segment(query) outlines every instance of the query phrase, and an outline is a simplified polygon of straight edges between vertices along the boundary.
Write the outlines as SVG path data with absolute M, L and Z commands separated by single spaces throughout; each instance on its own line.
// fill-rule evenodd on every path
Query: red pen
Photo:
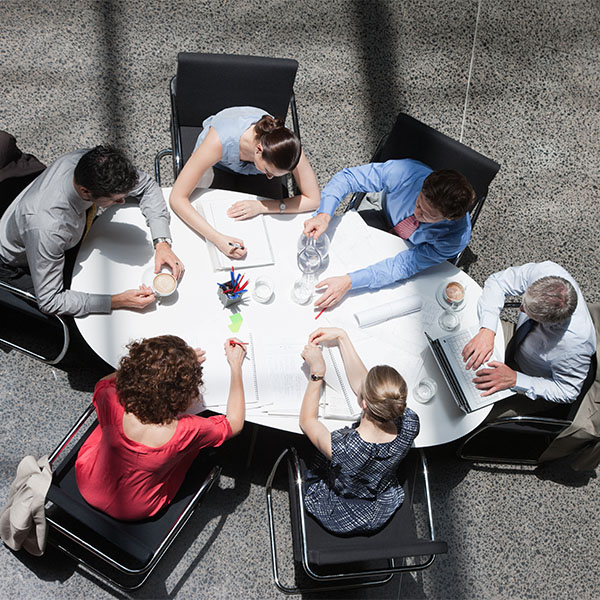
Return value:
M 324 308 L 316 315 L 315 320 L 319 318 L 323 312 L 327 309 L 325 308 Z

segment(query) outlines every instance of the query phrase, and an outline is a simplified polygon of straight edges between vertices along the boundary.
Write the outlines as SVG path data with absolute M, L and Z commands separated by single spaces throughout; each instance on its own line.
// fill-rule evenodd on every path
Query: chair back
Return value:
M 177 74 L 172 88 L 173 98 L 173 114 L 181 131 L 183 165 L 190 156 L 201 128 L 202 122 L 208 117 L 226 108 L 236 106 L 253 106 L 265 109 L 269 113 L 285 120 L 293 93 L 293 86 L 298 66 L 297 60 L 275 58 L 222 54 L 212 54 L 183 52 L 178 54 Z
M 373 157 L 372 162 L 383 162 L 393 159 L 411 158 L 427 164 L 434 170 L 451 169 L 458 171 L 466 177 L 474 188 L 477 200 L 471 211 L 471 221 L 474 226 L 488 191 L 488 187 L 500 168 L 499 164 L 476 151 L 404 113 L 400 113 L 391 131 L 380 143 Z

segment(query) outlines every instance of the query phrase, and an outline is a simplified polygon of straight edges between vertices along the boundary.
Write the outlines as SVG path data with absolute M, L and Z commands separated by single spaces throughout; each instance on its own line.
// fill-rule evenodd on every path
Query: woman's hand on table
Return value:
M 242 363 L 246 355 L 246 348 L 247 344 L 236 338 L 228 338 L 225 342 L 224 346 L 226 357 L 231 368 L 241 368 Z
M 332 216 L 326 213 L 319 213 L 319 214 L 304 222 L 304 235 L 308 237 L 313 237 L 316 241 L 327 229 Z
M 323 342 L 336 341 L 343 337 L 347 335 L 345 331 L 341 328 L 329 327 L 319 328 L 313 332 L 309 336 L 309 344 L 313 345 L 317 345 L 323 343 Z
M 143 284 L 137 289 L 131 289 L 115 295 L 111 296 L 111 309 L 142 309 L 154 302 L 155 298 L 153 291 L 149 286 Z
M 235 220 L 246 220 L 264 212 L 262 204 L 256 200 L 243 200 L 233 203 L 227 211 L 227 215 Z
M 160 272 L 162 266 L 166 264 L 170 269 L 176 279 L 179 280 L 183 274 L 184 270 L 183 262 L 176 256 L 167 242 L 159 242 L 155 248 L 155 261 L 154 272 L 156 273 Z
M 206 358 L 206 351 L 201 349 L 202 348 L 194 348 L 195 353 L 199 364 L 203 364 L 205 362 Z
M 322 309 L 328 308 L 338 303 L 352 287 L 352 282 L 349 275 L 330 277 L 316 284 L 317 289 L 325 287 L 327 288 L 321 296 L 314 304 L 315 307 Z
M 241 239 L 220 234 L 216 241 L 214 242 L 218 249 L 225 255 L 234 259 L 241 259 L 248 253 L 244 243 Z
M 493 353 L 495 333 L 491 330 L 486 328 L 481 328 L 479 332 L 467 343 L 463 349 L 462 354 L 463 360 L 466 362 L 465 369 L 478 369 L 484 363 L 490 359 Z
M 321 348 L 318 346 L 311 344 L 307 344 L 302 351 L 301 355 L 308 365 L 312 374 L 323 376 L 326 371 L 326 367 Z

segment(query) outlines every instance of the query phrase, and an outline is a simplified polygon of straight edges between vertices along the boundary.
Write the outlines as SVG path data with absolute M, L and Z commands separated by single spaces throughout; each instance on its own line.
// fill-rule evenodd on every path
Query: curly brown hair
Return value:
M 162 424 L 167 423 L 186 410 L 199 395 L 199 387 L 202 383 L 202 368 L 198 361 L 195 351 L 180 338 L 171 334 L 131 342 L 127 347 L 130 352 L 121 359 L 116 375 L 115 384 L 119 399 L 126 412 L 133 414 L 143 424 Z

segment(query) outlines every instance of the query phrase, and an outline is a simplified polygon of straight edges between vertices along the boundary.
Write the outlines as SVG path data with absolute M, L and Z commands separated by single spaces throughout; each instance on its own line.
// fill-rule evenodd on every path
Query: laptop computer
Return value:
M 476 371 L 465 369 L 465 364 L 461 354 L 464 347 L 478 332 L 479 328 L 472 327 L 433 340 L 425 331 L 426 337 L 435 359 L 458 406 L 467 414 L 515 394 L 510 390 L 503 390 L 487 396 L 481 397 L 482 390 L 477 389 L 473 381 Z M 495 351 L 490 360 L 499 360 Z

